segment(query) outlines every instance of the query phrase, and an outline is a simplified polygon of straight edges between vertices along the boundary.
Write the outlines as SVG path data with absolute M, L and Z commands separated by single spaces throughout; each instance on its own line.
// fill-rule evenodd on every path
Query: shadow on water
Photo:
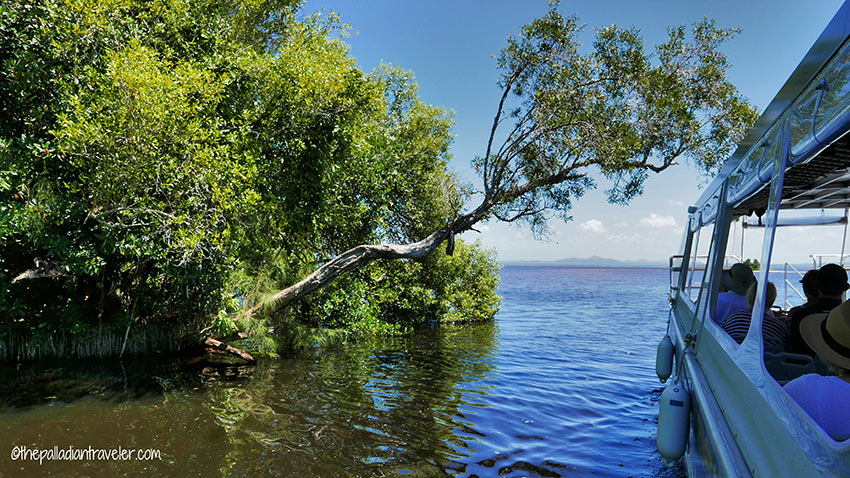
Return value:
M 202 371 L 202 366 L 209 367 L 208 374 L 229 377 L 236 381 L 248 381 L 253 371 L 251 367 L 225 363 L 215 363 L 175 356 L 166 356 L 137 361 L 92 359 L 67 361 L 59 360 L 46 360 L 18 366 L 10 365 L 0 366 L 0 413 L 20 412 L 29 408 L 67 404 L 86 398 L 117 404 L 159 396 L 180 384 L 186 388 L 204 379 L 205 373 L 193 378 L 192 371 Z
M 0 369 L 0 470 L 0 477 L 39 476 L 241 476 L 370 477 L 393 476 L 435 477 L 573 477 L 578 476 L 678 478 L 684 475 L 681 468 L 665 468 L 655 450 L 655 420 L 660 389 L 654 378 L 654 347 L 664 328 L 666 275 L 656 272 L 523 270 L 505 268 L 501 292 L 506 298 L 496 323 L 422 330 L 410 337 L 353 341 L 337 347 L 318 348 L 251 367 L 169 357 L 128 362 L 112 361 L 46 362 Z M 34 448 L 154 449 L 161 451 L 161 460 L 11 461 L 10 454 L 15 446 Z

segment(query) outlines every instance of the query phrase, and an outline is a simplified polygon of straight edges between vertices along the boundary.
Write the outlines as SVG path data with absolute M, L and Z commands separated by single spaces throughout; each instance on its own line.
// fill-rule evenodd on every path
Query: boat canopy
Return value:
M 776 224 L 777 227 L 792 226 L 801 226 L 824 225 L 837 224 L 844 225 L 848 224 L 848 218 L 846 214 L 842 216 L 824 216 L 802 217 L 779 218 Z M 767 226 L 762 223 L 754 223 L 744 220 L 741 224 L 743 228 L 762 228 Z
M 775 162 L 784 158 L 785 172 L 780 205 L 780 209 L 850 208 L 850 137 L 845 136 L 850 128 L 850 4 L 844 4 L 730 158 L 720 173 L 711 183 L 697 203 L 695 216 L 690 223 L 693 230 L 714 220 L 722 188 L 727 187 L 726 202 L 733 207 L 733 216 L 762 215 L 767 207 Z

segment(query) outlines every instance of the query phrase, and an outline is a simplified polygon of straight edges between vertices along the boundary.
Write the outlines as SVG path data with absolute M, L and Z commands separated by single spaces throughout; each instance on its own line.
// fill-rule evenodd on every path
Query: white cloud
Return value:
M 678 226 L 676 221 L 673 216 L 662 216 L 655 213 L 652 213 L 648 216 L 640 219 L 639 223 L 643 226 L 646 226 L 656 228 L 675 228 Z
M 595 219 L 591 219 L 584 222 L 578 226 L 583 230 L 598 234 L 605 233 L 606 229 L 601 221 Z
M 639 241 L 642 238 L 636 234 L 625 234 L 619 233 L 617 234 L 609 235 L 607 239 L 612 242 L 622 243 Z
M 626 228 L 628 227 L 628 223 L 625 221 L 621 221 L 617 223 L 616 222 L 615 227 L 620 228 Z
M 680 201 L 672 200 L 668 200 L 667 203 L 668 205 L 676 207 L 684 207 L 685 205 L 685 203 Z

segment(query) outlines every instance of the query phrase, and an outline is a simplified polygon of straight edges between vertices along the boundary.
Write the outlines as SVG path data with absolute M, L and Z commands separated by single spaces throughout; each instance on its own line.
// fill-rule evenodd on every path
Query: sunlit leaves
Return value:
M 612 26 L 597 29 L 592 45 L 583 48 L 578 39 L 583 29 L 575 17 L 564 17 L 555 9 L 524 27 L 521 34 L 510 39 L 497 60 L 503 71 L 500 82 L 508 101 L 519 105 L 500 108 L 502 138 L 492 137 L 486 154 L 474 163 L 484 179 L 484 193 L 493 205 L 498 219 L 528 221 L 535 232 L 543 232 L 548 214 L 554 211 L 566 218 L 573 199 L 595 183 L 588 178 L 597 170 L 613 182 L 607 196 L 611 202 L 625 203 L 640 193 L 649 172 L 660 172 L 684 159 L 693 161 L 700 170 L 710 172 L 717 169 L 758 116 L 726 78 L 728 61 L 718 48 L 738 30 L 717 28 L 713 20 L 704 20 L 691 27 L 670 27 L 668 41 L 656 46 L 654 54 L 646 51 L 639 31 Z M 513 130 L 506 126 L 508 118 L 513 119 Z
M 0 106 L 5 114 L 0 129 L 0 238 L 10 245 L 0 252 L 0 286 L 9 291 L 11 274 L 31 268 L 41 258 L 63 265 L 69 273 L 60 280 L 39 282 L 41 293 L 23 284 L 12 291 L 32 305 L 50 295 L 63 297 L 43 308 L 0 299 L 0 310 L 28 310 L 52 326 L 63 321 L 70 303 L 76 311 L 73 330 L 84 330 L 87 323 L 127 324 L 128 317 L 210 325 L 221 334 L 233 328 L 227 317 L 272 289 L 290 284 L 330 257 L 362 242 L 413 240 L 441 226 L 457 214 L 463 201 L 462 188 L 446 166 L 451 138 L 452 114 L 420 102 L 411 72 L 385 65 L 371 75 L 360 71 L 342 39 L 346 29 L 333 14 L 296 17 L 292 1 L 79 0 L 47 1 L 31 7 L 6 0 L 0 3 L 0 48 L 4 68 L 0 73 Z M 409 275 L 401 292 L 412 297 L 433 297 L 419 266 L 410 266 L 420 273 Z M 340 321 L 375 328 L 389 310 L 382 304 L 366 321 Z M 339 294 L 354 297 L 359 283 L 353 282 Z M 264 337 L 261 323 L 252 323 L 250 331 Z

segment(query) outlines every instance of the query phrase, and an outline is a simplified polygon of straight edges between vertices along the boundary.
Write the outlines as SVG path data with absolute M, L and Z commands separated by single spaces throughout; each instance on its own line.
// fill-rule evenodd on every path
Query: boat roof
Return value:
M 767 144 L 768 139 L 788 116 L 789 109 L 807 92 L 811 93 L 818 76 L 836 56 L 850 37 L 850 2 L 845 2 L 799 64 L 718 174 L 706 189 L 697 203 L 698 208 L 713 200 L 722 186 L 731 176 L 742 173 L 743 164 L 759 147 Z M 799 159 L 785 172 L 781 208 L 850 208 L 850 138 L 844 135 L 850 128 L 850 120 L 832 133 L 826 147 L 821 144 L 809 151 L 807 157 Z M 734 206 L 734 216 L 748 215 L 767 206 L 769 190 L 766 186 L 771 180 L 767 177 L 749 189 L 748 195 Z M 747 173 L 758 175 L 759 171 Z

